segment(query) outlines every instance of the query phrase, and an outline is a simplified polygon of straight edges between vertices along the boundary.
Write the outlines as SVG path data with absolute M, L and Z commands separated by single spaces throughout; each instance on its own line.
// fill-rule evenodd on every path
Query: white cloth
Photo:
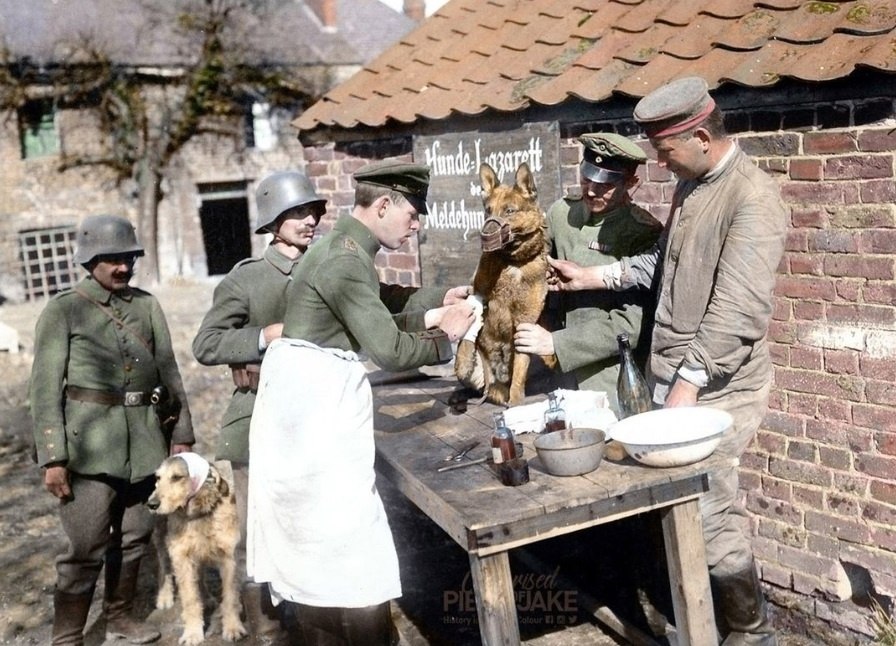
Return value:
M 285 600 L 317 606 L 338 607 L 362 607 L 378 604 L 401 595 L 397 555 L 382 502 L 375 487 L 372 395 L 364 366 L 355 353 L 322 348 L 300 340 L 281 338 L 271 344 L 262 363 L 259 388 L 250 427 L 250 465 L 247 534 L 247 570 L 252 580 L 269 583 L 275 604 Z
M 473 308 L 475 314 L 475 318 L 474 322 L 463 337 L 464 340 L 475 342 L 483 325 L 484 298 L 480 295 L 472 294 L 466 298 L 467 303 Z
M 567 423 L 573 428 L 590 428 L 606 430 L 617 420 L 609 405 L 605 391 L 556 389 L 558 399 L 566 414 Z M 540 433 L 544 427 L 544 415 L 547 409 L 547 399 L 531 404 L 510 407 L 504 412 L 505 422 L 514 434 L 529 433 Z
M 210 470 L 210 465 L 208 461 L 198 454 L 191 452 L 182 452 L 175 456 L 184 460 L 188 467 L 191 485 L 189 498 L 194 497 L 202 486 L 207 478 Z

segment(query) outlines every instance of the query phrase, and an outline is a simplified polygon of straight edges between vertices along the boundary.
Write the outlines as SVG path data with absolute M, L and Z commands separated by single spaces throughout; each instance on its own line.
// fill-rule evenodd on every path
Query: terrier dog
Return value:
M 200 581 L 203 564 L 212 564 L 219 569 L 222 586 L 222 633 L 225 640 L 234 641 L 248 634 L 241 621 L 235 554 L 240 535 L 234 496 L 227 482 L 215 467 L 195 453 L 182 453 L 166 459 L 156 471 L 156 487 L 146 504 L 153 513 L 164 515 L 167 522 L 165 544 L 181 603 L 181 614 L 185 628 L 178 643 L 193 646 L 204 640 L 203 605 L 200 590 Z M 168 608 L 173 604 L 170 576 L 165 576 L 157 598 L 157 607 Z M 160 554 L 160 563 L 166 563 Z
M 480 165 L 479 173 L 486 218 L 480 232 L 482 252 L 473 280 L 473 293 L 483 301 L 483 322 L 475 341 L 465 338 L 459 343 L 455 361 L 455 375 L 464 386 L 483 392 L 483 398 L 493 403 L 516 405 L 523 401 L 530 359 L 528 354 L 515 352 L 513 334 L 519 323 L 536 323 L 543 309 L 547 292 L 548 248 L 544 216 L 537 203 L 537 192 L 533 176 L 527 164 L 523 163 L 517 168 L 514 186 L 501 185 L 494 170 L 487 164 Z M 547 367 L 556 366 L 556 357 L 544 357 Z

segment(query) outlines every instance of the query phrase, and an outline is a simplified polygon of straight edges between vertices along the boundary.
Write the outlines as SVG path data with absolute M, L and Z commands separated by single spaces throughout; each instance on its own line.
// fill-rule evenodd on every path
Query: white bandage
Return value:
M 178 453 L 177 456 L 185 461 L 187 465 L 191 484 L 190 491 L 190 498 L 194 497 L 204 483 L 208 476 L 210 468 L 208 461 L 198 454 L 190 452 Z
M 475 313 L 475 320 L 462 339 L 475 342 L 479 332 L 483 324 L 483 314 L 484 306 L 482 297 L 478 295 L 474 294 L 467 297 L 466 300 L 473 308 Z

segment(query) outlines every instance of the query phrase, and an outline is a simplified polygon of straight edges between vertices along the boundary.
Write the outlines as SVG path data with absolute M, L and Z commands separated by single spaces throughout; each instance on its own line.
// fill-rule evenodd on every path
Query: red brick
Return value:
M 769 408 L 773 411 L 782 411 L 786 410 L 787 402 L 787 394 L 780 391 L 773 391 L 769 397 Z
M 804 422 L 800 417 L 776 411 L 768 411 L 763 419 L 762 428 L 772 432 L 760 434 L 770 442 L 774 433 L 789 437 L 805 437 Z M 774 446 L 779 450 L 783 450 L 783 442 L 782 445 L 775 444 Z
M 896 131 L 892 128 L 884 128 L 878 129 L 873 129 L 863 130 L 858 133 L 857 140 L 859 150 L 871 152 L 883 152 L 896 150 Z
M 784 501 L 770 498 L 755 494 L 748 494 L 747 499 L 747 509 L 754 513 L 777 521 L 781 521 L 791 525 L 802 525 L 802 515 L 801 511 L 792 505 Z
M 889 526 L 896 526 L 896 506 L 885 505 L 877 502 L 867 502 L 863 508 L 863 518 L 868 520 L 874 522 Z
M 804 252 L 808 250 L 808 232 L 805 230 L 799 230 L 791 229 L 786 232 L 785 247 L 785 251 Z
M 782 158 L 766 158 L 757 160 L 757 165 L 767 173 L 771 175 L 782 175 L 787 173 L 787 161 Z
M 835 397 L 840 397 L 857 401 L 861 399 L 861 383 L 857 380 L 842 376 L 828 375 L 805 370 L 778 368 L 776 372 L 776 385 L 793 391 Z
M 889 382 L 867 380 L 865 387 L 865 392 L 867 403 L 889 406 L 896 406 L 896 384 Z M 896 449 L 893 453 L 896 454 Z
M 776 476 L 793 482 L 825 487 L 830 487 L 832 480 L 832 474 L 828 469 L 802 462 L 784 459 L 774 458 L 769 459 L 769 473 Z
M 828 215 L 828 225 L 832 228 L 858 229 L 871 228 L 890 228 L 896 225 L 896 214 L 890 205 L 883 206 L 872 204 L 865 204 L 857 206 L 851 206 L 837 209 Z
M 867 243 L 863 245 L 864 249 L 869 253 L 888 254 L 896 254 L 896 229 L 877 229 L 864 232 L 862 235 L 863 241 Z M 892 268 L 889 276 L 892 277 Z M 894 261 L 890 259 L 891 264 Z
M 861 545 L 841 544 L 841 555 L 845 561 L 865 567 L 873 572 L 888 573 L 896 572 L 896 554 L 879 549 L 875 546 L 867 545 Z M 865 541 L 867 544 L 871 541 Z
M 883 549 L 888 550 L 892 552 L 896 552 L 896 529 L 886 527 L 880 528 L 876 527 L 872 529 L 872 543 Z
M 655 161 L 651 160 L 647 162 L 647 174 L 650 181 L 655 182 L 668 182 L 673 179 L 673 175 L 667 168 L 659 166 Z
M 831 513 L 824 513 L 811 510 L 806 510 L 806 527 L 809 531 L 822 532 L 840 539 L 856 543 L 869 543 L 871 534 L 870 528 L 863 522 Z
M 826 496 L 827 500 L 827 509 L 832 512 L 841 516 L 847 517 L 854 516 L 859 516 L 861 512 L 859 501 L 855 498 L 838 492 L 827 492 Z
M 764 494 L 771 498 L 784 501 L 791 501 L 792 495 L 792 484 L 784 480 L 766 475 L 761 478 L 761 487 Z
M 796 326 L 791 323 L 786 323 L 778 321 L 770 321 L 768 335 L 769 339 L 780 343 L 791 344 L 796 342 L 797 336 Z
M 870 483 L 870 494 L 873 499 L 882 503 L 896 505 L 896 483 L 891 481 L 873 480 Z
M 851 469 L 852 465 L 852 452 L 847 450 L 835 447 L 820 445 L 818 449 L 819 464 L 834 469 L 844 471 Z
M 768 454 L 773 455 L 778 455 L 782 454 L 786 448 L 787 444 L 785 436 L 778 434 L 761 431 L 757 433 L 755 440 L 755 445 Z
M 818 418 L 821 420 L 851 422 L 852 418 L 850 403 L 842 400 L 830 398 L 818 398 Z
M 775 290 L 777 294 L 799 299 L 812 299 L 833 300 L 836 294 L 834 289 L 834 285 L 832 279 L 822 278 L 811 278 L 803 276 L 778 276 Z
M 788 346 L 772 342 L 769 345 L 769 351 L 771 360 L 773 364 L 783 366 L 789 366 L 789 350 Z
M 789 264 L 789 272 L 793 274 L 805 274 L 820 275 L 824 274 L 823 267 L 825 255 L 817 253 L 792 253 L 787 255 L 787 259 Z
M 786 321 L 791 319 L 793 307 L 792 302 L 784 298 L 778 297 L 776 296 L 773 301 L 773 309 L 772 318 L 776 320 Z
M 863 298 L 867 302 L 888 305 L 896 304 L 896 284 L 889 282 L 881 282 L 877 283 L 869 283 L 865 285 L 862 291 Z
M 800 393 L 790 393 L 788 404 L 787 412 L 794 415 L 804 415 L 810 417 L 814 417 L 817 415 L 819 398 L 815 395 Z
M 790 178 L 794 180 L 819 181 L 823 178 L 823 172 L 822 161 L 816 158 L 812 159 L 804 158 L 795 158 L 790 160 Z
M 823 273 L 832 277 L 854 277 L 872 280 L 892 280 L 894 276 L 894 266 L 896 262 L 892 257 L 879 257 L 863 255 L 855 255 L 851 254 L 829 254 L 824 257 L 823 264 Z
M 869 478 L 845 473 L 834 473 L 834 489 L 844 494 L 849 494 L 858 499 L 866 499 L 869 486 Z
M 896 359 L 892 356 L 882 358 L 870 356 L 867 353 L 860 355 L 860 366 L 862 374 L 870 376 L 871 375 L 878 379 L 883 380 L 896 381 Z
M 805 543 L 806 532 L 784 523 L 769 519 L 761 518 L 758 526 L 757 533 L 760 536 L 774 541 L 779 544 L 784 544 L 793 547 L 802 547 Z M 752 510 L 748 504 L 746 509 Z
M 827 372 L 837 374 L 858 374 L 859 370 L 858 357 L 859 352 L 851 350 L 844 350 L 824 349 L 824 367 Z
M 790 366 L 794 368 L 800 368 L 810 370 L 821 370 L 823 366 L 823 356 L 822 349 L 802 346 L 796 346 L 791 348 L 790 353 Z
M 896 456 L 885 456 L 869 453 L 860 453 L 855 456 L 855 467 L 857 471 L 872 476 L 880 478 L 892 478 L 896 471 Z
M 798 485 L 800 484 L 792 484 L 793 502 L 806 507 L 818 509 L 822 508 L 823 502 L 823 493 L 820 489 Z
M 896 311 L 891 307 L 871 305 L 854 305 L 827 303 L 825 315 L 826 320 L 833 323 L 845 323 L 866 326 L 871 325 L 875 327 L 888 327 L 896 323 Z
M 879 179 L 893 176 L 893 160 L 891 155 L 862 156 L 846 156 L 827 159 L 824 165 L 824 179 Z
M 795 548 L 788 546 L 781 546 L 779 551 L 781 564 L 791 565 L 794 571 L 809 575 L 822 577 L 826 575 L 830 568 L 830 563 L 829 559 L 819 557 L 810 553 L 806 550 Z
M 802 209 L 794 207 L 791 213 L 791 222 L 794 227 L 825 228 L 829 222 L 829 215 L 824 209 Z
M 808 205 L 812 204 L 819 205 L 844 204 L 843 190 L 844 188 L 841 184 L 828 182 L 782 182 L 781 187 L 781 195 L 786 203 L 796 205 Z
M 803 148 L 806 154 L 825 154 L 854 152 L 858 149 L 854 135 L 847 133 L 817 132 L 810 132 L 804 134 L 803 141 Z
M 822 251 L 838 253 L 854 253 L 858 251 L 858 238 L 856 232 L 852 230 L 822 230 L 809 232 L 808 243 L 810 251 Z
M 788 442 L 786 454 L 788 458 L 795 460 L 816 464 L 816 448 L 814 443 L 808 442 L 801 442 L 797 440 L 791 440 Z
M 859 302 L 862 289 L 866 281 L 863 279 L 850 279 L 844 278 L 839 280 L 835 284 L 836 294 L 840 299 L 851 302 Z
M 874 433 L 874 440 L 877 451 L 883 454 L 896 456 L 896 433 L 882 432 Z
M 794 318 L 798 320 L 817 321 L 823 321 L 825 308 L 824 303 L 800 300 L 793 303 L 793 308 Z
M 839 541 L 833 537 L 821 534 L 810 534 L 807 538 L 807 548 L 818 556 L 837 559 L 839 555 Z M 815 508 L 821 508 L 818 504 Z
M 815 420 L 807 420 L 805 437 L 817 440 L 823 443 L 836 446 L 847 447 L 854 452 L 869 452 L 874 447 L 873 432 L 869 429 L 857 429 L 852 424 Z
M 870 180 L 860 184 L 860 198 L 862 203 L 869 204 L 888 204 L 896 202 L 896 184 L 891 180 Z

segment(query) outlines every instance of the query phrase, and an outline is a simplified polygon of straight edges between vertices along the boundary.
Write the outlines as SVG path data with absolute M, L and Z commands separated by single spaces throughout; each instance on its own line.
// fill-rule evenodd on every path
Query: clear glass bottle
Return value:
M 544 415 L 544 422 L 543 433 L 548 433 L 563 430 L 567 428 L 566 412 L 560 404 L 556 391 L 553 391 L 548 394 L 548 407 Z
M 514 459 L 516 455 L 515 441 L 512 430 L 506 425 L 503 413 L 499 412 L 494 414 L 495 424 L 495 428 L 492 436 L 491 443 L 493 462 L 496 464 L 500 464 L 506 461 Z
M 617 386 L 617 398 L 621 418 L 649 411 L 653 408 L 650 393 L 645 378 L 634 361 L 627 333 L 620 333 L 617 338 L 620 362 Z

